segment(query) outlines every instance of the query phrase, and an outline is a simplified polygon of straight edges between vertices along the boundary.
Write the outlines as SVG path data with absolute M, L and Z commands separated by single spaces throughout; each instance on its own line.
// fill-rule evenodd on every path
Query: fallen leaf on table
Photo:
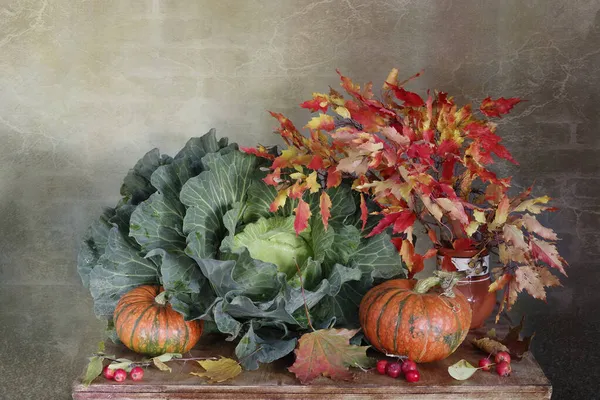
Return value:
M 476 347 L 489 354 L 496 354 L 501 351 L 508 352 L 510 351 L 505 345 L 494 339 L 488 337 L 484 337 L 479 339 L 473 339 L 472 342 Z
M 471 377 L 478 369 L 465 360 L 463 359 L 448 367 L 448 372 L 454 379 L 459 380 L 465 380 Z
M 294 363 L 288 370 L 296 375 L 300 382 L 305 384 L 322 375 L 335 380 L 351 380 L 354 376 L 347 367 L 367 368 L 372 364 L 372 360 L 365 354 L 369 346 L 362 346 L 350 345 L 349 341 L 359 330 L 335 329 L 324 329 L 305 334 L 299 340 L 297 349 L 295 350 L 296 358 Z
M 192 372 L 189 374 L 209 379 L 210 383 L 219 383 L 235 377 L 241 373 L 242 371 L 240 364 L 232 359 L 223 357 L 218 360 L 203 360 L 198 362 L 205 372 Z
M 523 328 L 524 324 L 524 318 L 522 318 L 519 325 L 511 328 L 508 333 L 501 342 L 506 346 L 509 350 L 510 355 L 515 359 L 520 360 L 523 356 L 529 349 L 532 340 L 535 335 L 535 333 L 530 336 L 522 338 L 524 339 L 520 341 L 520 334 Z
M 518 360 L 522 359 L 523 355 L 528 351 L 532 340 L 535 334 L 524 338 L 520 341 L 520 334 L 523 328 L 524 322 L 524 318 L 522 318 L 520 324 L 514 327 L 511 327 L 507 335 L 502 339 L 497 338 L 496 335 L 495 329 L 490 330 L 487 334 L 487 336 L 472 340 L 471 343 L 483 351 L 489 354 L 495 354 L 500 351 L 504 351 L 509 353 L 513 359 Z
M 175 353 L 166 353 L 159 356 L 154 357 L 153 356 L 152 361 L 155 367 L 159 369 L 160 371 L 171 372 L 172 370 L 169 366 L 164 363 L 167 362 L 173 359 L 174 358 L 181 358 L 183 354 Z
M 83 383 L 85 386 L 89 386 L 93 380 L 101 374 L 103 369 L 103 363 L 104 357 L 99 356 L 91 357 L 83 379 Z
M 155 367 L 161 371 L 166 372 L 172 372 L 172 369 L 158 358 L 152 358 L 152 361 Z

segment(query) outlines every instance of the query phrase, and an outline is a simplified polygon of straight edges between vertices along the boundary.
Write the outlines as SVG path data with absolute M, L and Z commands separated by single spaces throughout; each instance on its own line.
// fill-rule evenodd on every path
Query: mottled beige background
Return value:
M 507 144 L 521 162 L 521 169 L 507 169 L 520 187 L 537 180 L 539 191 L 551 193 L 562 210 L 546 220 L 564 238 L 560 248 L 572 265 L 564 288 L 553 291 L 547 304 L 524 299 L 519 310 L 531 309 L 527 329 L 537 331 L 535 352 L 556 387 L 557 398 L 594 398 L 599 385 L 591 376 L 598 362 L 599 318 L 592 313 L 600 298 L 597 288 L 600 238 L 599 172 L 600 4 L 597 0 L 482 1 L 478 0 L 431 1 L 389 0 L 247 0 L 0 0 L 0 305 L 0 399 L 69 398 L 69 385 L 103 332 L 93 316 L 89 296 L 80 286 L 74 261 L 79 237 L 104 205 L 114 204 L 123 174 L 152 146 L 172 154 L 191 136 L 204 133 L 211 127 L 244 145 L 275 143 L 268 109 L 287 113 L 301 126 L 309 114 L 296 106 L 314 91 L 326 91 L 328 85 L 337 86 L 336 67 L 359 82 L 374 80 L 378 86 L 393 66 L 408 76 L 424 68 L 425 73 L 411 89 L 437 88 L 477 102 L 486 96 L 521 96 L 528 100 L 500 127 Z

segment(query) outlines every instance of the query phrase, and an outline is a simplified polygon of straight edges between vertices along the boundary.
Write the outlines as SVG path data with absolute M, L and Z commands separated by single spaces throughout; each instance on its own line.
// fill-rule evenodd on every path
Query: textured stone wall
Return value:
M 535 181 L 538 193 L 552 195 L 561 209 L 545 220 L 563 239 L 560 246 L 571 267 L 563 288 L 552 291 L 547 304 L 524 298 L 515 313 L 528 312 L 528 331 L 537 331 L 534 351 L 555 386 L 556 398 L 595 398 L 599 383 L 592 378 L 600 320 L 592 311 L 600 300 L 595 284 L 599 279 L 600 236 L 599 173 L 600 140 L 597 104 L 600 99 L 600 4 L 595 0 L 484 1 L 478 0 L 431 1 L 305 0 L 0 0 L 0 355 L 0 398 L 68 398 L 69 385 L 102 332 L 94 318 L 88 294 L 80 286 L 74 261 L 79 237 L 104 205 L 114 204 L 123 175 L 143 153 L 155 146 L 172 155 L 190 136 L 205 133 L 210 127 L 244 145 L 276 143 L 267 109 L 286 113 L 300 125 L 309 115 L 296 106 L 315 92 L 339 85 L 335 68 L 359 82 L 373 80 L 378 86 L 393 66 L 408 76 L 424 68 L 424 76 L 410 86 L 415 90 L 434 88 L 453 93 L 461 100 L 479 101 L 486 96 L 519 96 L 528 99 L 498 128 L 521 167 L 500 166 L 521 188 Z M 43 370 L 43 380 L 21 370 Z

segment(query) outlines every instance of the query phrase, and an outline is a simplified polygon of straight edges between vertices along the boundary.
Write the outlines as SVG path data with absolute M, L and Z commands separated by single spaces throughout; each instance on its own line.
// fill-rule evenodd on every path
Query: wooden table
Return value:
M 479 371 L 467 381 L 456 381 L 448 375 L 447 367 L 463 358 L 475 365 L 484 354 L 469 344 L 468 339 L 455 353 L 443 361 L 418 365 L 422 380 L 415 384 L 408 383 L 402 378 L 395 379 L 379 375 L 376 371 L 362 372 L 357 370 L 355 382 L 334 382 L 326 378 L 320 378 L 309 385 L 301 385 L 286 368 L 294 361 L 291 356 L 268 365 L 262 365 L 257 371 L 245 371 L 234 379 L 220 384 L 207 384 L 203 378 L 189 375 L 189 371 L 202 371 L 195 362 L 170 362 L 173 373 L 161 372 L 154 368 L 147 368 L 143 381 L 135 382 L 128 380 L 121 384 L 99 377 L 88 387 L 82 386 L 80 379 L 73 384 L 73 396 L 74 400 L 108 399 L 128 400 L 133 399 L 173 400 L 180 399 L 218 399 L 233 398 L 241 400 L 264 399 L 447 399 L 457 400 L 486 399 L 510 400 L 515 399 L 550 399 L 552 391 L 551 385 L 530 352 L 521 361 L 512 363 L 513 374 L 504 379 L 494 373 Z M 201 342 L 191 353 L 198 357 L 221 355 L 232 356 L 234 347 L 231 343 L 204 337 Z M 107 347 L 107 352 L 117 353 L 117 356 L 137 360 L 141 358 L 121 346 Z M 380 356 L 374 352 L 375 357 Z

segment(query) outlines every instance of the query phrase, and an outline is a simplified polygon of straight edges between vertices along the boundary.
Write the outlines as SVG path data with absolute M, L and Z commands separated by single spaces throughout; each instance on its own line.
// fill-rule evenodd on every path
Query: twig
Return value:
M 175 357 L 168 361 L 183 361 L 206 360 L 217 360 L 217 357 L 195 357 L 175 358 Z M 153 365 L 152 361 L 132 361 L 131 364 L 138 366 L 148 366 Z M 103 353 L 94 353 L 94 356 L 98 356 L 110 361 L 116 362 L 120 362 L 119 360 L 114 358 L 105 356 Z

